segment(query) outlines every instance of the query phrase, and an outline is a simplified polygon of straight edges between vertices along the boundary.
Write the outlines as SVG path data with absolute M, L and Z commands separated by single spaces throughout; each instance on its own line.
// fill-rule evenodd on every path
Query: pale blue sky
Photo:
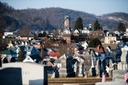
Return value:
M 120 12 L 124 12 L 128 13 L 128 0 L 0 0 L 0 1 L 8 3 L 8 4 L 16 9 L 20 9 L 33 8 L 37 8 L 35 9 L 42 8 L 57 7 L 58 7 L 70 9 L 86 12 L 98 15 L 107 14 L 105 13 Z

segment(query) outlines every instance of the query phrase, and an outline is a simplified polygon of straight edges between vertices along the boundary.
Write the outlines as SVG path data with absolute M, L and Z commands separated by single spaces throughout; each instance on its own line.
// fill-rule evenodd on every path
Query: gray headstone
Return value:
M 118 81 L 106 82 L 98 82 L 94 85 L 127 85 L 125 81 L 123 80 L 118 80 Z
M 124 78 L 125 71 L 121 70 L 113 70 L 113 80 L 125 79 Z

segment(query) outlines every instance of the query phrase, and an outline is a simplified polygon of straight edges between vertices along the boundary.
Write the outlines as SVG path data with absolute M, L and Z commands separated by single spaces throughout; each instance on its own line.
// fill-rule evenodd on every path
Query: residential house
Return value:
M 40 55 L 40 51 L 36 48 L 32 46 L 25 46 L 24 49 L 24 51 L 26 51 L 25 57 L 23 61 L 24 62 L 34 62 L 38 63 L 42 60 Z
M 13 32 L 4 32 L 4 36 L 7 37 L 5 36 L 13 35 Z
M 117 38 L 116 40 L 116 36 L 106 36 L 104 40 L 104 43 L 107 44 L 116 44 Z

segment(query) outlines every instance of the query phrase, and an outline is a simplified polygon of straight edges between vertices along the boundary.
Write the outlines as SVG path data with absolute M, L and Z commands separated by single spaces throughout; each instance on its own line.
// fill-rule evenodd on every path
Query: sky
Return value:
M 8 3 L 9 5 L 16 9 L 21 9 L 34 8 L 38 9 L 42 8 L 57 7 L 69 9 L 80 11 L 81 11 L 97 15 L 101 15 L 109 13 L 118 12 L 123 12 L 128 13 L 128 0 L 0 0 L 0 1 Z

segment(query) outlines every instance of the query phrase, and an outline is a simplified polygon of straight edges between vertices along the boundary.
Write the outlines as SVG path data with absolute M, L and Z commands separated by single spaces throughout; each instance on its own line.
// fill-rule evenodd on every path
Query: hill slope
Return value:
M 104 29 L 108 29 L 112 30 L 117 28 L 117 26 L 120 21 L 126 24 L 127 28 L 128 26 L 128 13 L 116 13 L 106 14 L 101 16 L 97 16 L 93 14 L 86 13 L 79 11 L 72 10 L 68 9 L 58 8 L 50 8 L 34 9 L 16 10 L 11 7 L 6 5 L 7 4 L 0 3 L 0 11 L 2 14 L 2 15 L 0 14 L 0 16 L 4 17 L 5 23 L 6 21 L 6 31 L 10 31 L 19 30 L 23 27 L 26 26 L 32 29 L 33 30 L 52 30 L 56 28 L 63 28 L 64 15 L 65 16 L 69 15 L 71 23 L 71 27 L 73 28 L 76 20 L 79 16 L 80 17 L 83 19 L 84 26 L 88 26 L 88 24 L 92 24 L 96 19 L 98 19 L 100 23 L 103 27 Z

